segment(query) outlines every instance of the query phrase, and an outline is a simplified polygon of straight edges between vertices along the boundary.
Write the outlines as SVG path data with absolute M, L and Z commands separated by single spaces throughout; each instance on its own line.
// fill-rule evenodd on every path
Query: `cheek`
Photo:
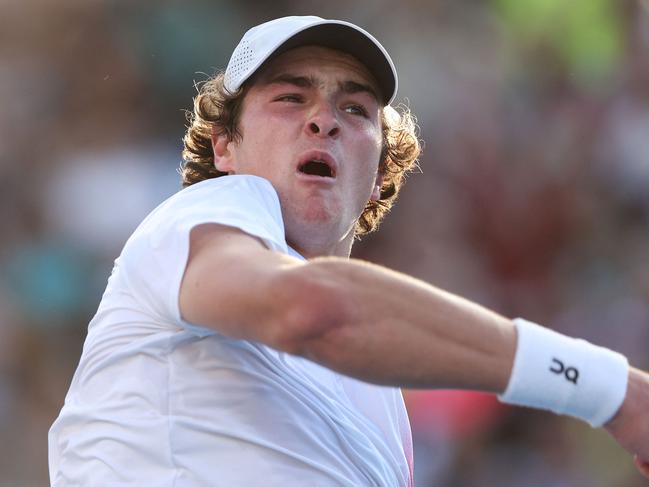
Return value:
M 242 132 L 244 140 L 248 135 L 248 150 L 259 156 L 271 157 L 274 152 L 278 152 L 284 149 L 286 143 L 295 140 L 295 136 L 289 123 L 285 120 L 265 114 L 260 116 L 246 127 L 246 132 Z
M 273 158 L 273 148 L 278 145 L 271 143 L 276 140 L 277 134 L 272 123 L 262 124 L 255 121 L 241 126 L 242 139 L 236 148 L 236 159 L 240 166 L 243 166 L 250 170 L 263 170 L 269 168 L 270 162 Z
M 364 172 L 370 172 L 372 180 L 376 179 L 376 174 L 379 168 L 382 149 L 382 140 L 381 135 L 377 137 L 375 131 L 368 131 L 357 146 L 357 156 L 364 162 L 358 166 L 361 167 Z
M 370 129 L 368 129 L 366 134 L 368 145 L 371 149 L 370 149 L 375 156 L 373 160 L 375 160 L 378 168 L 378 163 L 383 145 L 383 133 L 381 127 L 373 125 Z

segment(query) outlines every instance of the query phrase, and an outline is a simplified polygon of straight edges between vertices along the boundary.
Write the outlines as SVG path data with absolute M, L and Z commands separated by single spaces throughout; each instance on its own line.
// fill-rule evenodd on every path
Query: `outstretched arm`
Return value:
M 181 313 L 187 321 L 211 327 L 229 336 L 261 342 L 279 350 L 306 357 L 344 374 L 377 384 L 424 388 L 460 388 L 499 392 L 507 386 L 515 351 L 516 335 L 514 327 L 509 320 L 480 306 L 405 275 L 361 261 L 338 258 L 320 258 L 305 262 L 267 250 L 259 241 L 237 230 L 216 225 L 204 225 L 192 231 L 189 259 L 180 292 Z
M 235 229 L 209 224 L 195 228 L 191 234 L 190 254 L 180 292 L 181 313 L 187 321 L 210 327 L 230 337 L 258 341 L 282 351 L 303 356 L 341 373 L 374 383 L 404 387 L 471 389 L 502 393 L 509 383 L 517 347 L 517 331 L 511 321 L 476 304 L 405 275 L 354 259 L 320 258 L 305 262 L 269 251 L 256 239 Z M 649 375 L 631 368 L 626 397 L 617 414 L 605 427 L 623 447 L 638 457 L 637 464 L 640 471 L 649 476 L 649 469 L 642 463 L 649 461 Z

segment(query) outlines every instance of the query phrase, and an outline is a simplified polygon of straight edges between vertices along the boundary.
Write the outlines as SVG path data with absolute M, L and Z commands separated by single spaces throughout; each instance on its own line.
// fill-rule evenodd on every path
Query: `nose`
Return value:
M 315 135 L 319 137 L 329 137 L 336 138 L 340 133 L 340 125 L 333 108 L 327 103 L 323 103 L 314 108 L 307 121 L 305 129 L 309 135 Z

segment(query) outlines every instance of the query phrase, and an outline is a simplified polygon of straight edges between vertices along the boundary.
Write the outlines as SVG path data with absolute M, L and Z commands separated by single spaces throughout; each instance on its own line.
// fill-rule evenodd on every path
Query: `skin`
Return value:
M 375 265 L 349 258 L 355 223 L 368 200 L 377 198 L 381 180 L 378 167 L 381 144 L 380 115 L 376 84 L 363 65 L 344 53 L 311 46 L 294 49 L 274 59 L 257 79 L 244 100 L 241 118 L 241 140 L 233 141 L 215 134 L 212 141 L 217 169 L 232 174 L 251 174 L 267 178 L 278 192 L 289 244 L 309 260 L 303 261 L 268 250 L 259 240 L 238 230 L 215 224 L 198 225 L 190 234 L 190 252 L 180 291 L 180 310 L 185 320 L 212 328 L 234 338 L 257 341 L 281 351 L 306 357 L 331 369 L 373 383 L 402 387 L 470 389 L 501 393 L 508 384 L 516 348 L 516 330 L 511 321 L 476 304 L 410 277 Z M 649 375 L 635 368 L 630 369 L 628 392 L 620 410 L 604 428 L 625 448 L 635 456 L 638 469 L 649 477 L 649 414 Z M 297 169 L 302 156 L 316 153 L 330 158 L 337 167 L 335 180 L 302 176 Z
M 381 179 L 378 170 L 382 142 L 379 104 L 377 100 L 378 89 L 374 80 L 366 68 L 351 56 L 326 48 L 310 46 L 290 50 L 273 61 L 258 78 L 244 99 L 240 122 L 241 140 L 230 141 L 224 136 L 213 136 L 216 169 L 233 174 L 254 174 L 268 179 L 277 191 L 282 209 L 288 243 L 307 258 L 322 255 L 349 256 L 353 239 L 353 228 L 368 200 L 378 198 Z M 333 159 L 337 167 L 335 181 L 326 181 L 322 178 L 308 179 L 296 171 L 300 158 L 311 151 L 323 151 Z M 350 92 L 349 85 L 367 87 L 369 91 Z
M 649 374 L 636 368 L 630 368 L 626 397 L 619 411 L 604 427 L 607 432 L 624 448 L 634 455 L 634 462 L 636 467 L 645 477 L 649 478 L 649 415 L 647 414 L 649 401 Z

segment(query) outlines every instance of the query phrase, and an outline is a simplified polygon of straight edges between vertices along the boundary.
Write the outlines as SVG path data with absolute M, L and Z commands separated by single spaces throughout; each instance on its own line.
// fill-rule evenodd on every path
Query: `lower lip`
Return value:
M 302 181 L 310 183 L 314 183 L 324 185 L 333 185 L 336 181 L 336 177 L 323 177 L 315 175 L 311 175 L 300 172 L 297 172 L 297 178 Z

